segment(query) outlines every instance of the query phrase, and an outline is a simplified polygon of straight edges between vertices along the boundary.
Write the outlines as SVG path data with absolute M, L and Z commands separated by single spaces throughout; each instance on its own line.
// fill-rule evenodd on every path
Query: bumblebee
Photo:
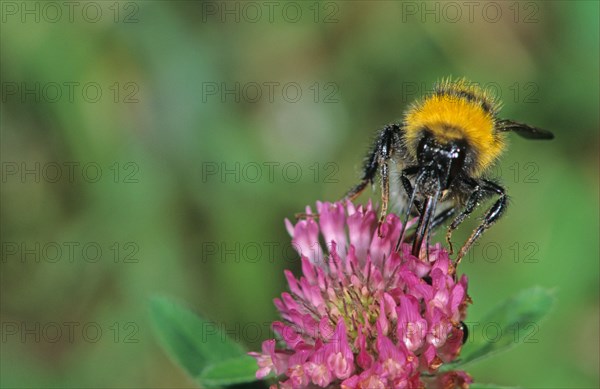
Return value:
M 485 213 L 482 221 L 459 250 L 455 262 L 455 267 L 472 245 L 488 228 L 500 218 L 507 208 L 507 195 L 505 189 L 498 183 L 486 177 L 486 172 L 500 156 L 506 147 L 506 132 L 514 132 L 527 139 L 554 139 L 551 132 L 511 120 L 498 118 L 501 103 L 481 88 L 465 79 L 454 80 L 445 79 L 435 85 L 433 92 L 410 106 L 406 112 L 402 124 L 387 124 L 377 135 L 372 148 L 365 161 L 361 182 L 347 193 L 346 198 L 353 200 L 380 174 L 382 203 L 380 225 L 386 216 L 390 194 L 390 169 L 395 163 L 400 173 L 400 182 L 408 198 L 406 214 L 407 220 L 414 206 L 419 217 L 412 244 L 412 254 L 419 257 L 422 245 L 429 240 L 430 231 L 454 216 L 447 230 L 446 239 L 451 255 L 453 251 L 451 238 L 453 231 L 484 201 L 495 195 L 496 200 Z M 438 204 L 444 202 L 451 204 L 444 210 L 436 214 Z M 403 231 L 397 247 L 405 236 Z

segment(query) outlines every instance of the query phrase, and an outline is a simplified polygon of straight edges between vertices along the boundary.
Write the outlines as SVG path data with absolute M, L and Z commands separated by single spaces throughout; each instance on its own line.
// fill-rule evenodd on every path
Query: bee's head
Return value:
M 466 142 L 461 139 L 451 139 L 446 141 L 440 142 L 432 135 L 426 132 L 424 136 L 419 143 L 417 151 L 417 159 L 420 167 L 429 171 L 431 178 L 437 180 L 442 190 L 447 189 L 464 168 L 467 148 Z

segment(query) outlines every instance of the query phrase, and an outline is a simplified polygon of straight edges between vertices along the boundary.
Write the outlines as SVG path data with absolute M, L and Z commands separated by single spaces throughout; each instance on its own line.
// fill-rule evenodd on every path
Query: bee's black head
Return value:
M 430 171 L 431 176 L 437 178 L 442 190 L 448 189 L 456 177 L 460 174 L 464 167 L 467 148 L 466 142 L 460 139 L 456 140 L 451 140 L 446 143 L 442 143 L 437 141 L 434 136 L 427 132 L 418 145 L 417 154 L 418 163 L 421 167 Z

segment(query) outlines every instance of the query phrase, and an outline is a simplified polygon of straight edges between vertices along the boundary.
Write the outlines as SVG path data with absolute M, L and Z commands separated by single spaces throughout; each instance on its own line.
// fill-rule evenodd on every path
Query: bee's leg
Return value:
M 409 179 L 407 175 L 413 175 L 419 172 L 419 166 L 412 166 L 406 168 L 401 171 L 401 177 L 400 175 L 401 182 L 408 197 L 408 201 L 407 205 L 404 219 L 402 221 L 402 225 L 400 235 L 397 241 L 395 249 L 397 253 L 400 249 L 401 245 L 404 240 L 404 236 L 409 218 L 411 214 L 412 206 L 414 203 L 416 210 L 417 208 L 417 213 L 422 214 L 422 207 L 421 202 L 415 199 L 416 191 Z M 414 235 L 413 235 L 411 239 L 414 239 Z
M 430 231 L 434 231 L 438 226 L 442 224 L 456 213 L 457 208 L 454 205 L 444 210 L 434 217 L 431 222 Z M 431 236 L 431 232 L 428 234 L 428 238 L 427 247 L 429 247 L 429 237 Z
M 433 230 L 445 222 L 457 212 L 457 207 L 453 205 L 433 217 L 429 229 Z M 407 176 L 408 175 L 417 174 L 419 167 L 414 165 L 413 167 L 409 167 L 403 170 L 401 176 L 401 180 L 405 190 L 410 198 L 414 190 L 414 189 L 410 181 Z M 404 241 L 404 232 L 409 215 L 410 210 L 408 210 L 406 217 L 403 223 L 401 234 L 396 246 L 396 251 L 399 251 L 400 244 Z M 415 199 L 413 203 L 419 214 L 422 214 L 423 210 L 423 206 L 420 201 Z M 406 238 L 406 241 L 412 241 L 415 237 L 416 232 L 414 232 Z
M 479 203 L 483 198 L 486 193 L 476 181 L 468 179 L 463 182 L 472 187 L 472 191 L 466 203 L 465 207 L 461 213 L 455 218 L 449 226 L 446 235 L 446 241 L 448 245 L 450 255 L 454 252 L 452 243 L 451 238 L 453 232 L 473 211 L 479 204 Z
M 348 191 L 344 197 L 344 199 L 347 199 L 351 201 L 355 200 L 363 191 L 369 183 L 372 184 L 377 173 L 378 165 L 378 157 L 376 151 L 370 153 L 366 162 L 363 169 L 363 175 L 361 179 L 361 182 Z
M 474 242 L 481 236 L 481 234 L 500 218 L 506 209 L 507 205 L 507 197 L 504 188 L 494 182 L 487 180 L 481 180 L 481 190 L 490 195 L 495 194 L 499 196 L 498 200 L 489 208 L 482 222 L 478 227 L 471 235 L 460 250 L 457 257 L 455 267 L 459 264 L 462 258 L 466 253 Z
M 452 206 L 441 212 L 433 218 L 430 228 L 433 229 L 444 223 L 444 222 L 455 214 L 457 210 L 455 206 Z M 413 173 L 408 170 L 414 169 L 416 174 L 418 167 L 412 167 L 402 170 L 401 180 L 405 190 L 409 196 L 413 191 L 413 187 L 410 181 L 406 175 Z M 422 203 L 418 200 L 414 200 L 413 202 L 419 214 L 422 213 Z
M 454 206 L 449 207 L 433 217 L 430 224 L 429 230 L 432 231 L 439 226 L 445 222 L 455 214 L 457 210 L 456 206 L 452 205 Z
M 457 209 L 454 205 L 450 207 L 441 212 L 433 218 L 430 228 L 433 230 L 445 222 L 456 213 Z
M 430 229 L 432 231 L 436 228 L 442 224 L 455 214 L 456 214 L 457 210 L 457 206 L 451 206 L 438 214 L 433 218 L 431 222 Z M 405 241 L 410 242 L 415 238 L 415 231 L 406 237 Z M 398 248 L 395 250 L 398 251 Z
M 295 213 L 294 216 L 297 220 L 304 219 L 317 219 L 319 218 L 319 214 L 298 213 Z
M 378 232 L 380 233 L 379 228 L 385 218 L 387 212 L 389 197 L 389 161 L 392 155 L 395 151 L 394 148 L 398 141 L 401 129 L 399 125 L 393 124 L 389 124 L 381 130 L 376 139 L 372 150 L 369 154 L 363 169 L 363 175 L 360 183 L 350 190 L 344 198 L 354 200 L 366 187 L 370 183 L 372 184 L 379 168 L 381 171 L 381 190 L 382 200 L 380 217 L 378 227 Z
M 410 197 L 414 190 L 414 189 L 407 175 L 413 175 L 417 173 L 420 167 L 416 166 L 412 166 L 402 170 L 400 179 L 406 193 Z M 418 213 L 422 213 L 422 206 L 420 201 L 415 199 L 413 202 L 416 208 Z M 407 205 L 410 207 L 412 205 Z
M 384 221 L 387 214 L 388 205 L 389 199 L 389 162 L 391 151 L 391 143 L 392 137 L 386 139 L 381 148 L 379 164 L 381 165 L 381 193 L 382 201 L 379 220 L 378 225 L 378 236 L 382 238 L 381 226 Z

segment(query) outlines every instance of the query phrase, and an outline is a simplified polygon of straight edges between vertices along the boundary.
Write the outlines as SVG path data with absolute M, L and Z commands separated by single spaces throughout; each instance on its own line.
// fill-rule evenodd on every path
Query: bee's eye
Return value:
M 417 148 L 417 157 L 420 163 L 423 163 L 433 158 L 432 154 L 434 151 L 434 140 L 429 132 L 425 131 L 424 135 L 420 141 Z
M 417 155 L 420 157 L 424 156 L 425 153 L 427 148 L 427 137 L 424 137 L 419 143 L 417 150 Z

